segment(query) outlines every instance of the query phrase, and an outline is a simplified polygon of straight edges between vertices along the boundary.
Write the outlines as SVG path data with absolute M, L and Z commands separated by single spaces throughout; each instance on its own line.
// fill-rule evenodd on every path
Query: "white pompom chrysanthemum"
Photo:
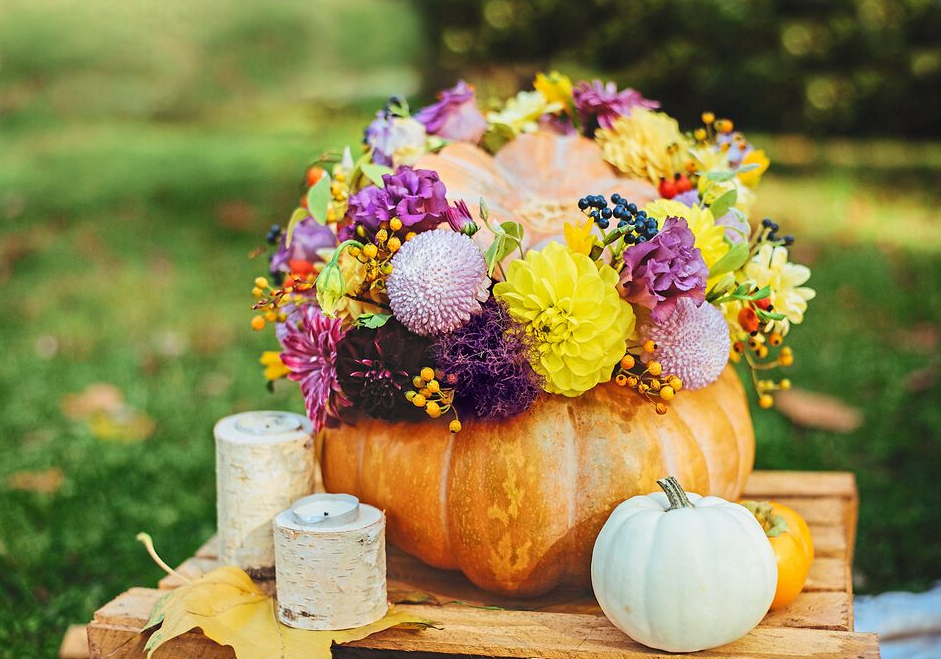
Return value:
M 721 311 L 712 304 L 703 303 L 699 306 L 690 298 L 681 298 L 671 316 L 662 323 L 646 322 L 640 329 L 640 335 L 645 339 L 651 339 L 658 345 L 654 353 L 646 353 L 642 356 L 645 362 L 655 360 L 661 363 L 663 372 L 679 376 L 685 389 L 700 389 L 717 380 L 728 362 L 731 343 L 728 326 Z
M 409 331 L 421 335 L 449 332 L 461 326 L 475 313 L 480 311 L 481 305 L 489 296 L 489 280 L 483 255 L 472 239 L 465 235 L 443 228 L 419 234 L 404 244 L 392 260 L 392 271 L 387 280 L 387 290 L 394 315 Z

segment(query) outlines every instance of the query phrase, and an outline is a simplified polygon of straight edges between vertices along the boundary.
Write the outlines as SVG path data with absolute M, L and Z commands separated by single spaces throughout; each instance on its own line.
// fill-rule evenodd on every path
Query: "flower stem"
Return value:
M 689 500 L 685 492 L 675 477 L 670 476 L 658 480 L 657 483 L 664 491 L 671 505 L 668 511 L 684 508 L 695 508 Z
M 156 552 L 153 543 L 152 537 L 146 533 L 142 532 L 137 534 L 136 539 L 144 544 L 147 551 L 156 564 L 168 574 L 176 577 L 187 583 L 191 581 L 173 569 L 162 560 Z

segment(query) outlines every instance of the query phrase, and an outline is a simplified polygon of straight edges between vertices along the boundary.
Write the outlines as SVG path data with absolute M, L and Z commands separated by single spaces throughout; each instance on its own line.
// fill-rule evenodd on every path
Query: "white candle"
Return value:
M 388 610 L 386 584 L 385 515 L 374 507 L 359 503 L 355 497 L 345 494 L 315 494 L 302 499 L 276 516 L 273 523 L 275 543 L 278 615 L 283 624 L 298 628 L 313 630 L 334 630 L 358 627 L 380 620 Z
M 221 563 L 243 567 L 253 578 L 270 579 L 274 577 L 274 551 L 271 521 L 275 515 L 298 498 L 310 493 L 314 488 L 315 465 L 311 421 L 299 415 L 283 412 L 245 412 L 227 417 L 217 423 L 214 430 L 216 441 L 217 511 Z

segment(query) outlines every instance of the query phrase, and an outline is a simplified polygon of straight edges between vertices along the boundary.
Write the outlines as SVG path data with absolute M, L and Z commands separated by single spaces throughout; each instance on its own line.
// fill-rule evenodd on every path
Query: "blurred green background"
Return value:
M 392 93 L 407 94 L 418 106 L 461 74 L 477 84 L 481 99 L 509 94 L 540 68 L 556 66 L 580 77 L 603 72 L 659 101 L 688 126 L 703 108 L 728 116 L 771 156 L 773 165 L 759 192 L 760 209 L 798 237 L 795 257 L 811 265 L 817 295 L 805 324 L 791 335 L 797 358 L 790 377 L 805 390 L 830 394 L 862 412 L 864 424 L 850 433 L 796 426 L 779 413 L 754 410 L 760 468 L 853 470 L 862 496 L 855 578 L 858 590 L 922 589 L 941 576 L 941 521 L 935 483 L 941 462 L 941 218 L 941 123 L 938 119 L 941 21 L 937 2 L 863 0 L 829 5 L 788 1 L 622 2 L 327 0 L 243 4 L 234 0 L 69 1 L 3 0 L 0 38 L 0 347 L 0 656 L 52 656 L 67 623 L 88 621 L 96 607 L 133 584 L 154 584 L 160 574 L 133 536 L 146 529 L 171 565 L 186 559 L 215 529 L 212 424 L 223 415 L 254 408 L 303 409 L 297 388 L 287 383 L 267 393 L 256 358 L 274 340 L 249 330 L 251 281 L 264 264 L 247 258 L 272 223 L 283 223 L 298 199 L 304 166 L 328 146 L 357 145 L 369 116 Z M 119 410 L 115 418 L 88 416 L 96 397 Z M 95 382 L 114 386 L 71 398 Z M 152 431 L 146 442 L 120 440 Z

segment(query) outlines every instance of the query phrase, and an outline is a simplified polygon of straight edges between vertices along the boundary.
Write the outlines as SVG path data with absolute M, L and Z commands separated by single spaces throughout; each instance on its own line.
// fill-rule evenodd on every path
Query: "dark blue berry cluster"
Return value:
M 266 236 L 266 240 L 268 244 L 275 245 L 280 239 L 282 230 L 280 226 L 274 223 L 269 230 Z
M 655 219 L 647 216 L 645 210 L 638 210 L 637 206 L 620 195 L 616 193 L 611 196 L 610 200 L 613 207 L 609 207 L 608 202 L 602 195 L 589 195 L 578 200 L 578 207 L 594 221 L 600 229 L 604 230 L 608 228 L 612 219 L 617 220 L 617 228 L 623 236 L 625 243 L 631 245 L 645 242 L 653 238 L 657 234 L 658 226 Z
M 762 227 L 768 230 L 767 240 L 773 242 L 782 241 L 784 246 L 788 247 L 794 244 L 794 238 L 790 235 L 785 235 L 783 239 L 778 237 L 779 225 L 771 220 L 770 218 L 764 218 L 762 221 Z

